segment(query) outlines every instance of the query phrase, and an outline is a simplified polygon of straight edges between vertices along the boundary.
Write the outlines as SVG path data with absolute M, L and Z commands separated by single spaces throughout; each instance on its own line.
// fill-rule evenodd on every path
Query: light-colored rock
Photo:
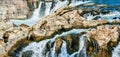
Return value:
M 118 42 L 119 34 L 120 34 L 119 31 L 120 33 L 119 28 L 120 30 L 119 26 L 112 25 L 114 26 L 106 25 L 107 26 L 102 25 L 104 26 L 99 26 L 95 29 L 91 29 L 93 30 L 88 31 L 87 35 L 88 39 L 95 39 L 98 43 L 98 45 L 102 48 L 107 47 L 109 42 L 113 42 L 114 43 Z
M 27 0 L 29 1 L 25 0 L 1 0 L 0 3 L 0 19 L 24 19 L 28 17 L 28 15 L 30 15 L 33 10 L 39 6 L 37 6 L 39 1 L 40 0 Z

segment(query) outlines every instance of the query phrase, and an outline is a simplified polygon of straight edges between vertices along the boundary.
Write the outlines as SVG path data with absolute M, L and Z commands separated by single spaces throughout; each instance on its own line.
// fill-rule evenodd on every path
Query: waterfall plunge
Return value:
M 35 53 L 31 56 L 34 57 L 47 57 L 51 56 L 52 57 L 56 57 L 56 55 L 55 48 L 56 44 L 54 44 L 53 49 L 52 47 L 48 53 L 47 51 L 45 55 L 46 45 L 48 43 L 52 43 L 56 40 L 55 39 L 61 36 L 66 36 L 68 34 L 72 34 L 70 33 L 75 34 L 77 34 L 81 32 L 87 31 L 87 29 L 75 29 L 71 30 L 67 32 L 63 32 L 62 34 L 58 35 L 59 34 L 55 35 L 56 36 L 50 39 L 43 40 L 39 42 L 33 42 L 31 43 L 26 47 L 21 51 L 23 52 L 20 52 L 20 57 L 21 55 L 21 53 L 29 50 L 31 50 Z M 71 55 L 68 54 L 66 47 L 67 46 L 65 41 L 61 41 L 64 43 L 62 43 L 61 52 L 58 56 L 59 57 L 64 57 L 62 56 L 67 57 L 74 57 L 74 53 Z M 85 47 L 84 43 L 85 39 L 84 35 L 80 37 L 80 40 L 79 51 L 75 52 L 75 54 L 81 54 L 81 53 L 84 49 L 84 45 Z M 47 54 L 50 53 L 49 55 Z
M 120 57 L 120 41 L 118 45 L 119 46 L 114 47 L 114 50 L 112 52 L 112 57 Z
M 16 25 L 25 24 L 31 26 L 36 23 L 36 20 L 37 22 L 40 18 L 39 17 L 39 13 L 41 9 L 42 2 L 40 2 L 39 5 L 40 6 L 36 9 L 34 11 L 32 15 L 29 19 L 23 20 L 10 20 Z

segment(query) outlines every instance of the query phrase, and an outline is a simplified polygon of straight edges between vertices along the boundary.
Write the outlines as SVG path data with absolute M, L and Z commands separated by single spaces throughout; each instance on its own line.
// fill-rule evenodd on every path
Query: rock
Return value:
M 69 54 L 71 54 L 76 51 L 78 51 L 79 47 L 79 35 L 78 34 L 76 35 L 72 34 L 74 35 L 68 35 L 63 38 L 66 42 L 67 44 L 67 50 Z
M 3 19 L 5 20 L 0 19 L 0 30 L 3 31 L 1 30 L 5 31 L 13 29 L 13 26 L 12 22 L 8 21 L 10 20 Z
M 106 47 L 107 45 L 110 41 L 115 42 L 117 42 L 119 37 L 119 27 L 117 26 L 111 26 L 108 25 L 104 26 L 98 26 L 97 29 L 93 29 L 87 33 L 89 35 L 86 37 L 95 39 L 98 43 L 98 44 L 102 49 L 102 47 Z
M 108 21 L 103 19 L 104 20 L 87 20 L 83 21 L 83 26 L 86 27 L 93 27 L 103 24 L 105 24 L 110 23 Z
M 3 53 L 4 55 L 5 51 L 5 46 L 4 48 L 5 44 L 3 40 L 4 39 L 0 39 L 0 53 Z
M 1 6 L 0 11 L 0 19 L 24 19 L 28 17 L 28 15 L 30 15 L 33 10 L 39 6 L 37 6 L 39 1 L 40 0 L 1 0 L 0 3 L 0 8 Z M 34 8 L 33 9 L 33 7 L 34 7 Z
M 76 27 L 82 25 L 79 23 L 82 23 L 82 19 L 77 12 L 79 11 L 75 10 L 76 11 L 73 11 L 66 13 L 61 16 L 55 16 L 48 19 L 47 18 L 42 20 L 39 22 L 38 23 L 40 24 L 36 24 L 34 27 L 33 25 L 34 33 L 36 36 L 41 36 L 39 35 L 44 36 L 49 36 L 54 32 L 58 31 L 58 30 L 63 28 L 64 29 L 71 28 L 76 25 Z M 41 30 L 41 34 L 40 32 Z
M 55 49 L 57 54 L 61 52 L 60 51 L 62 44 L 62 39 L 58 38 L 55 40 L 56 47 L 55 45 Z
M 103 26 L 99 26 L 95 29 L 91 29 L 91 30 L 87 32 L 87 36 L 88 40 L 92 43 L 87 44 L 92 46 L 88 46 L 89 49 L 88 49 L 88 56 L 97 57 L 102 57 L 100 56 L 105 57 L 103 56 L 111 57 L 112 49 L 112 47 L 114 47 L 118 44 L 120 31 L 119 32 L 120 27 L 116 25 L 104 25 L 106 26 L 102 25 Z M 95 51 L 96 50 L 96 52 L 97 53 L 93 54 L 89 53 L 90 52 L 91 52 Z M 95 47 L 96 49 L 94 49 Z
M 22 57 L 32 57 L 32 54 L 34 54 L 34 52 L 30 50 L 28 51 L 22 52 Z

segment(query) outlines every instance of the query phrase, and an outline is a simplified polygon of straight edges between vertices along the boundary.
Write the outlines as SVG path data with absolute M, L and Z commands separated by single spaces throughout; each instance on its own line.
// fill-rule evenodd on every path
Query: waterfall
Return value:
M 75 52 L 71 55 L 68 57 L 75 57 L 76 54 L 77 56 L 78 57 L 87 57 L 86 54 L 86 48 L 85 43 L 86 39 L 85 41 L 86 38 L 84 33 L 83 35 L 79 37 L 80 41 L 79 39 L 79 50 L 76 52 Z
M 23 20 L 10 20 L 16 25 L 25 24 L 31 26 L 33 25 L 43 17 L 48 15 L 52 13 L 58 9 L 62 7 L 69 6 L 76 6 L 82 4 L 88 3 L 91 1 L 86 0 L 88 1 L 78 0 L 80 1 L 76 0 L 72 0 L 70 4 L 68 6 L 68 2 L 67 0 L 63 1 L 57 0 L 53 2 L 55 3 L 53 8 L 52 6 L 52 2 L 46 2 L 40 1 L 39 4 L 38 8 L 34 10 L 32 16 L 30 18 Z M 61 36 L 65 36 L 69 34 L 77 34 L 84 31 L 86 31 L 89 29 L 72 29 L 72 30 L 65 32 L 61 33 L 63 34 L 58 34 L 56 35 L 52 38 L 43 40 L 39 42 L 34 42 L 30 43 L 27 47 L 23 48 L 24 49 L 20 52 L 19 56 L 22 57 L 22 53 L 26 51 L 32 50 L 35 53 L 31 55 L 33 56 L 31 57 L 55 57 L 57 56 L 56 53 L 55 49 L 56 43 L 54 43 L 55 41 L 55 39 Z M 85 34 L 84 34 L 80 36 L 79 39 L 79 50 L 71 54 L 68 53 L 67 48 L 67 44 L 63 39 L 62 41 L 62 45 L 60 49 L 61 51 L 58 55 L 58 57 L 76 57 L 74 56 L 79 57 L 87 57 L 86 52 L 86 47 L 85 43 L 86 39 Z M 101 17 L 97 20 L 105 19 L 111 22 L 116 19 L 116 20 L 119 19 L 120 19 L 120 12 L 116 10 L 112 10 L 112 11 L 109 12 L 111 13 L 105 14 L 100 13 L 99 15 L 93 15 L 90 13 L 86 13 L 88 14 L 83 15 L 84 18 L 88 20 L 91 20 L 98 16 L 99 16 Z M 118 46 L 114 47 L 114 50 L 112 52 L 112 57 L 119 57 L 120 55 L 120 44 L 119 42 Z M 47 47 L 46 47 L 48 43 L 52 45 L 52 42 L 53 44 L 54 42 L 53 46 L 50 47 L 49 51 L 45 51 L 47 50 Z M 97 2 L 98 2 L 98 0 L 94 0 Z M 100 4 L 102 2 L 101 0 Z
M 112 57 L 120 57 L 120 41 L 118 45 L 119 46 L 114 47 L 114 50 L 112 52 Z
M 67 47 L 67 45 L 65 41 L 63 41 L 61 49 L 61 53 L 57 56 L 60 57 L 64 57 L 62 56 L 67 57 L 69 56 L 69 55 L 67 51 L 66 45 Z
M 47 2 L 46 5 L 45 16 L 49 15 L 50 14 L 50 10 L 51 8 L 52 2 Z
M 55 5 L 51 11 L 51 13 L 52 13 L 58 9 L 58 8 L 62 7 L 67 6 L 67 2 L 69 2 L 67 0 L 63 1 L 61 1 L 57 0 Z
M 39 13 L 41 9 L 41 6 L 43 2 L 40 2 L 39 5 L 40 6 L 36 9 L 34 11 L 32 15 L 29 19 L 21 20 L 9 20 L 12 22 L 16 25 L 25 24 L 31 26 L 37 22 L 35 21 L 37 21 L 41 18 L 39 16 L 40 14 Z
M 85 34 L 81 36 L 80 39 L 79 45 L 80 43 L 79 48 L 79 49 L 77 57 L 86 57 L 86 52 L 85 41 L 86 37 Z
M 67 0 L 63 1 L 57 0 L 55 1 L 55 5 L 52 9 L 51 6 L 52 8 L 52 2 L 46 2 L 40 1 L 37 9 L 34 10 L 32 16 L 30 18 L 23 20 L 19 20 L 13 19 L 15 20 L 9 20 L 12 22 L 16 25 L 26 24 L 27 25 L 31 26 L 35 24 L 35 23 L 41 19 L 42 19 L 42 17 L 46 16 L 52 13 L 58 9 L 62 7 L 68 6 L 68 2 Z M 85 3 L 89 3 L 88 2 L 84 2 L 75 0 L 72 0 L 72 2 L 69 6 L 74 6 Z
M 95 1 L 96 3 L 101 1 L 93 0 L 71 0 L 71 2 L 68 6 L 68 0 L 62 1 L 58 0 L 54 0 L 56 1 L 52 1 L 55 3 L 49 2 L 40 1 L 37 9 L 34 10 L 32 16 L 30 18 L 23 20 L 14 20 L 16 19 L 10 21 L 12 22 L 16 25 L 26 24 L 27 25 L 31 26 L 35 24 L 35 23 L 41 19 L 43 19 L 41 18 L 52 13 L 58 9 L 62 7 L 69 6 L 76 6 L 81 4 L 85 4 L 90 2 L 94 3 Z M 111 15 L 98 15 L 105 19 L 108 19 L 109 21 L 113 21 L 113 19 L 110 19 L 114 17 L 110 16 L 114 14 L 109 14 Z M 86 19 L 90 20 L 94 18 L 95 17 L 97 16 L 87 15 L 88 18 Z M 106 3 L 111 3 L 111 1 L 106 1 Z M 43 7 L 42 4 L 45 4 Z M 115 13 L 117 16 L 118 14 L 117 12 L 117 14 Z M 111 0 L 113 1 L 115 0 Z M 110 18 L 108 18 L 109 16 Z
M 70 5 L 68 6 L 76 6 L 82 4 L 88 3 L 92 1 L 84 0 L 86 1 L 80 0 L 81 1 L 77 0 L 72 0 Z
M 29 50 L 32 50 L 35 53 L 32 55 L 32 57 L 48 57 L 51 56 L 51 57 L 56 57 L 56 53 L 55 53 L 55 46 L 56 46 L 56 44 L 54 44 L 53 48 L 51 48 L 49 52 L 44 51 L 46 50 L 46 45 L 47 43 L 53 43 L 55 41 L 56 38 L 60 37 L 60 36 L 66 36 L 67 34 L 71 34 L 72 33 L 72 34 L 77 34 L 84 31 L 87 31 L 88 29 L 74 29 L 67 32 L 63 32 L 62 34 L 58 34 L 54 36 L 53 38 L 47 39 L 46 40 L 43 40 L 39 42 L 33 42 L 29 44 L 28 46 L 26 47 L 20 52 L 20 57 L 21 57 L 22 54 L 22 52 L 29 51 Z M 61 53 L 58 55 L 58 57 L 62 57 L 65 56 L 65 57 L 71 56 L 67 52 L 66 46 L 67 46 L 66 43 L 64 40 L 62 44 L 62 47 L 61 47 Z M 78 53 L 81 51 L 81 49 L 83 48 L 83 46 L 81 46 L 82 44 L 84 45 L 83 41 L 84 42 L 84 40 L 82 38 L 84 38 L 84 37 L 80 37 L 80 39 L 81 39 L 80 42 L 81 44 L 80 44 L 80 50 L 78 51 Z M 49 52 L 51 53 L 48 55 Z M 82 42 L 82 43 L 81 42 Z M 82 47 L 82 48 L 81 47 Z

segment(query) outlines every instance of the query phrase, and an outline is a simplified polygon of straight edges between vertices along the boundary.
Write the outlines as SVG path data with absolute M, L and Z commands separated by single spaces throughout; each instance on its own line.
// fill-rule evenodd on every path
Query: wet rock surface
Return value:
M 32 57 L 32 54 L 35 54 L 31 51 L 32 50 L 28 51 L 22 53 L 22 57 Z

